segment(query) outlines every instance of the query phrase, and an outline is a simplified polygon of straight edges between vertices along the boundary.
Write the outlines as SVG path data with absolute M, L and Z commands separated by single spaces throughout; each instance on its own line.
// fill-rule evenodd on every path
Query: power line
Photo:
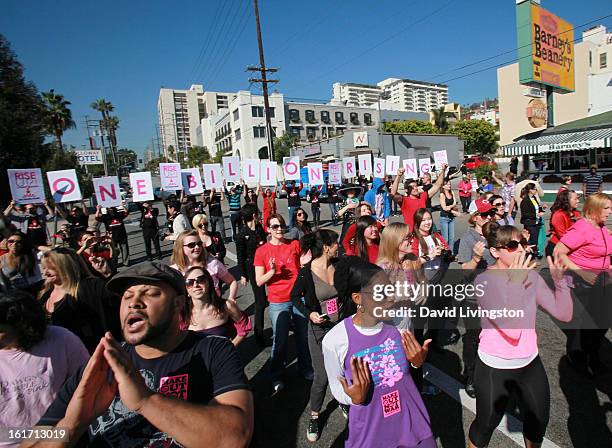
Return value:
M 190 80 L 190 84 L 197 80 L 195 77 L 199 70 L 203 60 L 203 58 L 210 45 L 211 39 L 212 41 L 213 31 L 218 23 L 218 19 L 220 12 L 225 6 L 229 2 L 218 2 L 215 11 L 213 18 L 211 22 L 212 26 L 208 27 L 208 32 L 204 41 L 201 47 L 200 51 L 190 75 L 188 79 Z

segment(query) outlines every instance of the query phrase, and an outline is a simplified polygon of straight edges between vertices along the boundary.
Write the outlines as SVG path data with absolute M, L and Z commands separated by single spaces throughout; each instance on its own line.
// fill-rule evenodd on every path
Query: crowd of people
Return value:
M 165 203 L 166 224 L 160 224 L 160 209 L 149 201 L 138 204 L 146 261 L 134 264 L 126 224 L 129 213 L 123 208 L 96 209 L 92 217 L 84 203 L 71 206 L 10 204 L 4 212 L 4 231 L 0 245 L 0 396 L 5 407 L 0 416 L 1 427 L 54 426 L 85 446 L 201 446 L 203 440 L 214 440 L 215 446 L 248 446 L 255 429 L 253 396 L 237 347 L 252 333 L 260 348 L 267 345 L 264 329 L 266 307 L 272 331 L 268 371 L 272 396 L 285 389 L 290 341 L 294 341 L 298 373 L 311 383 L 306 440 L 316 443 L 325 429 L 320 416 L 328 388 L 348 421 L 345 447 L 436 447 L 436 440 L 423 396 L 440 392 L 425 380 L 423 367 L 431 352 L 463 339 L 462 359 L 466 393 L 476 400 L 476 416 L 469 429 L 468 446 L 487 446 L 509 403 L 516 399 L 524 417 L 523 430 L 526 446 L 539 446 L 544 438 L 550 415 L 550 385 L 538 351 L 537 309 L 541 308 L 561 324 L 567 340 L 566 357 L 573 368 L 582 375 L 601 375 L 608 370 L 599 353 L 612 319 L 609 300 L 612 235 L 606 224 L 612 211 L 612 198 L 603 192 L 601 178 L 594 168 L 586 178 L 582 195 L 572 189 L 571 178 L 565 179 L 551 208 L 548 224 L 542 189 L 536 178 L 517 179 L 515 173 L 485 175 L 476 189 L 465 169 L 449 174 L 443 164 L 434 181 L 429 173 L 418 179 L 405 179 L 403 168 L 392 178 L 309 188 L 304 196 L 294 180 L 287 184 L 287 222 L 274 190 L 241 184 L 195 197 L 171 197 Z M 461 283 L 483 291 L 458 302 L 441 294 L 442 289 L 413 288 L 411 295 L 400 294 L 394 285 L 439 286 Z M 420 309 L 466 309 L 463 335 L 452 318 L 421 316 Z M 241 309 L 237 299 L 248 283 L 255 299 L 253 317 Z M 341 224 L 339 233 L 321 222 L 321 203 L 329 202 L 332 226 Z M 490 317 L 501 308 L 521 309 L 521 319 Z M 230 240 L 236 245 L 236 269 L 231 272 L 225 261 Z M 161 241 L 173 242 L 170 264 L 162 261 Z M 59 217 L 67 222 L 51 235 L 47 223 Z M 469 228 L 458 235 L 454 221 L 466 216 Z M 222 204 L 228 207 L 231 238 L 226 233 Z M 536 268 L 543 267 L 551 274 L 548 283 Z M 310 202 L 310 217 L 301 202 Z M 450 180 L 461 177 L 455 190 Z

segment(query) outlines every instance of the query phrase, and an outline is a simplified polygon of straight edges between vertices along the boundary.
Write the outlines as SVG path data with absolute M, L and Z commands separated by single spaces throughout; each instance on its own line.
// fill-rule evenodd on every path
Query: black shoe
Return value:
M 476 391 L 473 383 L 470 379 L 466 384 L 465 386 L 465 390 L 468 396 L 472 398 L 476 398 Z
M 255 336 L 255 341 L 257 345 L 263 348 L 266 347 L 266 341 L 264 336 L 262 335 L 264 334 L 256 333 Z
M 597 375 L 601 375 L 606 374 L 609 370 L 605 364 L 596 356 L 590 356 L 589 358 L 588 365 L 588 369 L 591 371 L 594 376 Z
M 311 416 L 308 426 L 306 436 L 308 441 L 311 442 L 315 442 L 319 439 L 320 435 L 319 420 L 318 416 L 316 417 Z
M 579 374 L 588 376 L 589 373 L 586 356 L 583 352 L 577 351 L 566 355 L 567 360 L 570 366 Z

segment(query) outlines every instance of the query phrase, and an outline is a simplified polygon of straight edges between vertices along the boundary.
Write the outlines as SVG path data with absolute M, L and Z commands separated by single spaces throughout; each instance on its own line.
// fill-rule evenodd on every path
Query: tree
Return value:
M 403 133 L 430 134 L 437 134 L 438 132 L 436 128 L 429 122 L 425 121 L 411 120 L 401 121 L 388 122 L 384 123 L 383 128 L 383 132 L 396 133 L 400 134 Z
M 102 116 L 102 120 L 100 120 L 100 129 L 106 132 L 109 140 L 114 161 L 116 162 L 117 157 L 116 150 L 116 137 L 115 132 L 118 127 L 119 119 L 116 117 L 111 117 L 110 114 L 114 109 L 112 103 L 102 98 L 91 103 L 90 107 L 95 110 L 101 112 Z
M 193 146 L 188 149 L 187 156 L 188 162 L 190 166 L 199 166 L 205 163 L 211 163 L 211 158 L 210 153 L 206 147 L 198 146 Z
M 432 110 L 434 125 L 440 133 L 446 133 L 449 127 L 449 124 L 447 120 L 448 114 L 443 106 L 437 109 Z
M 222 158 L 224 157 L 224 153 L 221 151 L 217 151 L 212 161 L 215 163 L 222 163 Z
M 150 160 L 145 166 L 145 171 L 151 171 L 151 172 L 159 174 L 159 164 L 169 162 L 169 161 L 165 156 L 161 155 L 158 157 Z
M 62 138 L 63 134 L 66 130 L 76 128 L 76 125 L 72 118 L 72 113 L 68 106 L 71 104 L 70 101 L 65 100 L 63 95 L 55 93 L 53 89 L 48 92 L 43 92 L 42 96 L 45 108 L 45 125 L 47 132 L 55 136 L 57 149 L 63 149 Z
M 275 161 L 281 165 L 283 161 L 283 157 L 289 157 L 291 148 L 296 144 L 297 137 L 289 133 L 285 133 L 278 137 L 274 137 L 273 143 L 274 147 L 275 157 Z
M 496 127 L 483 120 L 466 120 L 458 122 L 451 128 L 450 133 L 458 135 L 464 141 L 466 154 L 485 154 L 494 153 L 497 147 Z
M 168 158 L 169 160 L 176 161 L 175 154 L 176 153 L 175 149 L 173 145 L 169 145 L 167 149 Z
M 0 34 L 0 200 L 5 203 L 11 200 L 6 169 L 40 167 L 51 153 L 52 148 L 44 143 L 45 133 L 45 108 L 36 88 L 32 83 L 25 80 L 23 73 L 23 67 L 10 48 L 9 43 L 4 36 Z

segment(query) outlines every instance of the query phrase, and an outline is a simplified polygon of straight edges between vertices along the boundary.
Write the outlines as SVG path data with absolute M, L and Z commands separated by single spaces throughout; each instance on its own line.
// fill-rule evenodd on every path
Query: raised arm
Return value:
M 3 211 L 4 216 L 9 216 L 13 209 L 15 205 L 16 204 L 14 200 L 12 200 L 4 211 L 4 213 Z
M 399 168 L 397 172 L 397 174 L 392 185 L 390 193 L 393 196 L 397 195 L 400 180 L 404 173 L 404 169 L 403 168 Z
M 499 186 L 503 186 L 504 185 L 503 181 L 498 178 L 495 171 L 492 171 L 491 174 L 493 179 Z
M 428 192 L 429 198 L 438 192 L 439 192 L 444 182 L 445 174 L 446 170 L 449 166 L 446 164 L 442 164 L 441 167 L 441 172 L 439 173 L 435 183 L 434 183 L 432 187 Z

